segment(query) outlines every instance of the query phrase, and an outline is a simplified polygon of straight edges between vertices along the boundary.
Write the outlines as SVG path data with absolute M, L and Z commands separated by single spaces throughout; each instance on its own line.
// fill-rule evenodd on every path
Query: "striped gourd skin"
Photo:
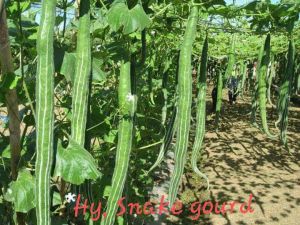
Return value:
M 288 58 L 287 62 L 285 75 L 284 77 L 284 81 L 280 88 L 280 93 L 278 106 L 280 123 L 280 138 L 281 142 L 285 145 L 287 145 L 287 141 L 286 134 L 288 122 L 288 115 L 289 99 L 291 92 L 292 84 L 294 76 L 294 69 L 295 51 L 295 47 L 293 39 L 292 38 L 289 42 L 288 56 L 286 57 Z
M 207 67 L 208 42 L 207 37 L 206 36 L 206 38 L 203 46 L 201 58 L 201 63 L 199 77 L 199 91 L 197 101 L 197 119 L 196 130 L 195 141 L 193 147 L 191 162 L 193 170 L 196 173 L 201 177 L 205 178 L 206 179 L 208 183 L 208 187 L 209 187 L 209 183 L 207 177 L 198 169 L 197 164 L 197 160 L 198 158 L 201 154 L 201 148 L 205 133 L 206 111 L 206 91 L 207 87 L 206 83 Z
M 252 79 L 253 83 L 254 83 L 252 91 L 252 95 L 251 112 L 251 122 L 252 124 L 256 124 L 256 113 L 258 105 L 257 103 L 258 97 L 258 79 L 260 70 L 260 66 L 262 59 L 264 51 L 264 46 L 263 44 L 259 50 L 258 59 L 257 63 L 256 68 L 255 80 Z
M 241 84 L 240 86 L 241 88 L 240 93 L 241 91 L 241 96 L 243 97 L 245 86 L 247 71 L 247 63 L 244 63 L 242 66 L 242 76 Z
M 131 87 L 130 62 L 123 62 L 121 66 L 120 74 L 119 87 L 118 91 L 119 96 L 120 120 L 118 130 L 118 139 L 117 152 L 115 164 L 114 172 L 112 180 L 112 187 L 110 195 L 108 199 L 107 210 L 107 217 L 103 220 L 101 224 L 108 225 L 113 225 L 118 208 L 117 202 L 121 198 L 124 187 L 125 182 L 130 158 L 130 154 L 132 146 L 133 120 L 136 101 L 132 97 Z
M 72 106 L 71 131 L 71 136 L 73 140 L 81 146 L 84 147 L 86 138 L 85 137 L 86 132 L 83 132 L 86 130 L 87 114 L 88 109 L 89 81 L 91 69 L 91 55 L 90 32 L 90 0 L 81 0 L 79 7 L 79 22 L 77 39 L 76 60 L 76 67 L 75 72 L 74 83 L 72 91 Z M 90 181 L 85 181 L 85 189 L 88 198 L 91 203 L 92 201 L 91 186 Z M 81 187 L 75 187 L 75 192 L 80 192 Z
M 72 139 L 78 143 L 79 145 L 84 146 L 86 124 L 87 118 L 88 97 L 89 87 L 89 81 L 91 66 L 91 57 L 90 34 L 90 0 L 81 0 L 79 12 L 80 16 L 79 21 L 79 26 L 77 42 L 77 46 L 76 67 L 75 75 L 74 84 L 72 92 L 72 106 L 71 133 Z
M 231 44 L 228 60 L 228 65 L 225 72 L 224 79 L 226 80 L 231 76 L 233 71 L 233 67 L 235 63 L 235 36 L 233 33 Z
M 54 109 L 54 74 L 53 41 L 55 18 L 55 14 L 56 0 L 44 0 L 42 4 L 42 12 L 37 41 L 37 47 L 38 61 L 36 81 L 36 114 L 37 118 L 36 129 L 36 152 L 37 154 L 35 170 L 36 180 L 36 208 L 37 224 L 49 225 L 51 224 L 50 213 L 50 176 L 52 164 L 53 152 L 53 131 Z
M 164 104 L 162 110 L 162 122 L 161 122 L 163 126 L 165 125 L 166 121 L 167 114 L 168 100 L 167 82 L 168 80 L 168 71 L 164 72 L 163 76 L 162 87 L 162 91 L 164 100 Z
M 215 118 L 216 129 L 218 129 L 220 116 L 222 103 L 223 84 L 223 75 L 221 69 L 218 73 L 217 86 L 217 94 L 216 111 L 216 120 Z
M 270 137 L 275 137 L 269 131 L 269 129 L 267 123 L 267 114 L 266 109 L 267 97 L 266 92 L 267 94 L 267 86 L 266 79 L 267 71 L 270 59 L 270 47 L 271 49 L 270 42 L 270 34 L 268 34 L 265 41 L 263 55 L 261 59 L 261 61 L 259 65 L 258 84 L 258 91 L 259 103 L 260 115 L 264 132 Z
M 175 166 L 171 180 L 169 190 L 169 196 L 170 206 L 174 203 L 176 198 L 181 177 L 183 173 L 186 160 L 186 155 L 188 144 L 189 138 L 190 122 L 191 116 L 192 94 L 192 73 L 191 64 L 192 48 L 196 35 L 196 27 L 198 19 L 199 9 L 195 6 L 193 6 L 188 20 L 183 42 L 181 47 L 179 63 L 178 84 L 178 103 L 177 126 L 177 137 L 175 149 Z
M 176 115 L 176 107 L 174 106 L 170 119 L 167 125 L 167 127 L 166 124 L 167 113 L 168 101 L 167 80 L 168 82 L 168 71 L 167 71 L 163 73 L 162 91 L 164 99 L 164 105 L 162 109 L 162 122 L 161 120 L 162 127 L 166 127 L 165 132 L 165 134 L 163 138 L 162 139 L 162 144 L 160 147 L 159 155 L 158 155 L 157 159 L 150 169 L 149 169 L 148 173 L 150 172 L 158 166 L 162 161 L 166 152 L 168 149 L 172 140 L 174 133 L 174 126 Z
M 272 105 L 273 108 L 273 105 L 271 97 L 271 90 L 273 79 L 275 76 L 275 65 L 274 56 L 273 56 L 270 63 L 269 72 L 268 80 L 267 95 L 268 103 Z
M 162 144 L 160 147 L 159 155 L 158 155 L 157 159 L 150 169 L 149 169 L 148 173 L 155 169 L 163 160 L 164 156 L 166 152 L 169 148 L 173 138 L 174 137 L 175 123 L 177 108 L 178 107 L 174 106 L 170 119 L 167 125 L 166 132 L 164 137 L 162 140 Z
M 252 97 L 251 106 L 251 122 L 252 124 L 256 124 L 256 115 L 257 107 L 258 91 L 258 83 L 255 79 L 255 81 L 253 81 L 254 85 L 252 91 L 252 95 L 251 99 Z
M 300 56 L 298 53 L 295 57 L 296 61 L 295 59 L 295 76 L 294 87 L 295 91 L 299 93 L 300 91 L 300 66 L 299 59 L 300 61 Z

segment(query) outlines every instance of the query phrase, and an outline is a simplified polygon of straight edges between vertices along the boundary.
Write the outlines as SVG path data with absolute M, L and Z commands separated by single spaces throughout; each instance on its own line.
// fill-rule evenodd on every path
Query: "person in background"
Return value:
M 236 103 L 238 94 L 238 80 L 235 76 L 231 76 L 228 81 L 228 93 L 229 101 L 231 105 Z
M 212 108 L 211 112 L 214 113 L 216 111 L 217 97 L 217 89 L 216 85 L 213 89 L 211 94 L 212 98 Z

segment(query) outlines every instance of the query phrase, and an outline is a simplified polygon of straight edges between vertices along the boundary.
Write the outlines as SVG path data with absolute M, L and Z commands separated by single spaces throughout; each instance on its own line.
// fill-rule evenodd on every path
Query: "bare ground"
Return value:
M 208 90 L 208 112 L 206 132 L 202 161 L 199 165 L 209 178 L 210 182 L 210 190 L 206 191 L 204 186 L 205 182 L 192 172 L 189 165 L 183 178 L 179 198 L 184 204 L 184 211 L 179 217 L 169 216 L 167 224 L 176 224 L 237 225 L 263 224 L 268 225 L 299 225 L 300 221 L 297 217 L 300 213 L 300 111 L 299 107 L 291 107 L 289 117 L 288 137 L 290 153 L 280 144 L 279 140 L 270 139 L 257 127 L 250 124 L 250 117 L 251 101 L 250 97 L 239 98 L 238 103 L 232 106 L 227 103 L 227 93 L 223 92 L 223 106 L 219 131 L 215 132 L 214 115 L 209 113 L 211 107 L 210 90 Z M 245 214 L 240 213 L 240 204 L 236 204 L 233 213 L 229 212 L 230 206 L 226 205 L 227 214 L 214 214 L 204 215 L 201 210 L 201 215 L 197 220 L 193 220 L 188 216 L 195 215 L 190 212 L 190 207 L 193 202 L 199 201 L 203 203 L 209 201 L 222 203 L 235 201 L 241 203 L 249 200 L 250 193 L 253 197 L 251 205 L 254 212 Z M 268 120 L 271 131 L 278 134 L 274 124 L 277 118 L 276 110 L 268 107 Z M 166 224 L 161 221 L 155 224 Z M 161 193 L 168 190 L 155 191 Z M 260 124 L 258 111 L 258 124 Z

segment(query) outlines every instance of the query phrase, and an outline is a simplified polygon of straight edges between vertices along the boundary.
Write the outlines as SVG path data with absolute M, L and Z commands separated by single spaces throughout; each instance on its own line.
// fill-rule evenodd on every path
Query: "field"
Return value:
M 179 216 L 168 216 L 169 223 L 164 223 L 162 218 L 157 217 L 155 222 L 149 224 L 172 224 L 176 223 L 191 224 L 275 224 L 297 224 L 295 217 L 299 211 L 300 197 L 299 187 L 300 183 L 299 176 L 299 143 L 299 134 L 295 131 L 299 130 L 299 108 L 291 106 L 291 121 L 290 143 L 292 147 L 291 153 L 286 152 L 279 142 L 266 138 L 256 126 L 249 126 L 251 105 L 247 104 L 248 98 L 239 99 L 237 104 L 233 106 L 229 104 L 227 92 L 224 92 L 224 117 L 226 121 L 222 121 L 220 128 L 216 133 L 214 125 L 214 115 L 211 111 L 211 97 L 207 98 L 208 109 L 207 130 L 205 137 L 202 167 L 208 177 L 215 178 L 211 182 L 211 190 L 207 191 L 203 182 L 192 170 L 189 164 L 186 168 L 187 172 L 183 177 L 179 195 L 185 206 L 185 210 L 189 211 L 188 207 L 193 203 L 200 200 L 203 202 L 207 201 L 224 203 L 228 202 L 226 207 L 227 213 L 223 215 L 214 213 L 205 216 L 201 210 L 201 216 L 194 221 L 188 217 L 199 213 L 186 213 Z M 167 181 L 173 167 L 172 156 L 168 158 L 161 168 L 166 172 L 155 174 L 156 185 L 151 194 L 155 203 L 157 198 L 165 193 Z M 234 201 L 243 202 L 248 199 L 251 193 L 253 197 L 251 206 L 254 210 L 253 214 L 244 215 L 240 213 L 240 204 L 235 204 L 233 213 L 229 204 Z M 270 122 L 270 127 L 274 124 L 276 116 Z M 206 94 L 210 96 L 212 88 Z M 269 107 L 270 113 L 273 108 Z

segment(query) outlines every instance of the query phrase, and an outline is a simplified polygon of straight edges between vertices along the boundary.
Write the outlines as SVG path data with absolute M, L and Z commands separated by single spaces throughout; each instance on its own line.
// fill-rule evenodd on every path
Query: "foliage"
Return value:
M 93 158 L 87 151 L 87 150 L 82 147 L 78 143 L 71 139 L 70 139 L 67 147 L 65 150 L 59 142 L 57 149 L 58 148 L 56 156 L 56 165 L 55 170 L 53 175 L 62 177 L 64 180 L 77 185 L 84 183 L 85 179 L 91 179 L 95 180 L 95 179 L 99 178 L 100 174 L 95 163 Z
M 23 213 L 29 212 L 29 210 L 35 207 L 35 181 L 34 177 L 30 174 L 30 172 L 26 170 L 23 170 L 19 172 L 17 180 L 10 183 L 6 193 L 4 196 L 5 200 L 9 201 L 14 203 L 15 211 L 18 212 L 25 212 Z

